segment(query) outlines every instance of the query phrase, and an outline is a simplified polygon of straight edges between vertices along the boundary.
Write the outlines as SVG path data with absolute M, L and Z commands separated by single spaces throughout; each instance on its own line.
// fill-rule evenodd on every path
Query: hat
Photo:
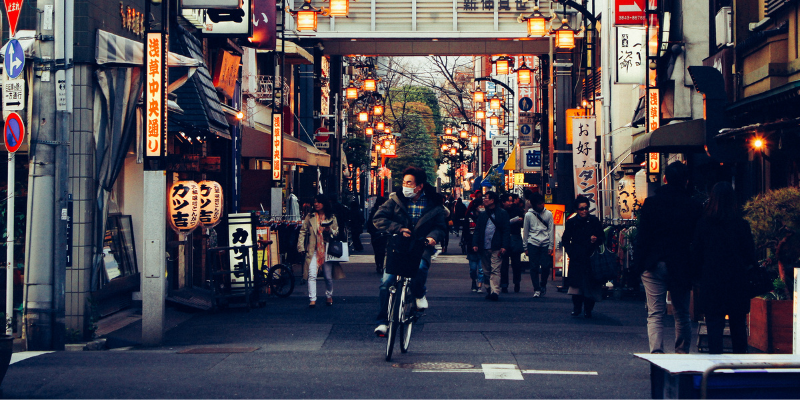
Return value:
M 479 188 L 477 191 L 476 189 L 474 193 L 475 195 L 479 194 L 482 194 L 482 192 Z

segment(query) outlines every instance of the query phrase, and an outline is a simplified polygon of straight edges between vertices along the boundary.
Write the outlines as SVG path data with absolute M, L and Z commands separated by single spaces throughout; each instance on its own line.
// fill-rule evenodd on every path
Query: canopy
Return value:
M 677 153 L 702 152 L 705 144 L 705 119 L 697 119 L 691 121 L 676 123 L 663 126 L 653 131 L 642 134 L 634 138 L 631 147 L 632 154 L 651 153 Z
M 101 65 L 110 63 L 119 64 L 126 64 L 140 66 L 144 64 L 143 51 L 144 47 L 142 42 L 129 39 L 98 29 L 96 37 L 96 44 L 95 57 L 97 64 Z M 197 67 L 204 64 L 201 61 L 194 58 L 183 56 L 169 51 L 168 67 Z
M 508 171 L 514 171 L 516 168 L 516 159 L 517 147 L 515 146 L 510 153 L 509 157 L 504 166 L 502 169 Z

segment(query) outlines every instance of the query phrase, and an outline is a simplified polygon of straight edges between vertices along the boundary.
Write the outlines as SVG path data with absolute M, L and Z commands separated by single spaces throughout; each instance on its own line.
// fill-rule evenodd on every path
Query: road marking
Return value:
M 574 371 L 552 370 L 523 370 L 522 373 L 525 374 L 543 374 L 564 375 L 598 375 L 597 371 Z
M 50 353 L 53 353 L 53 351 L 27 351 L 21 352 L 13 353 L 11 359 L 10 364 L 12 364 L 37 356 Z
M 485 375 L 485 379 L 490 380 L 524 380 L 521 372 L 515 364 L 482 364 L 482 368 Z

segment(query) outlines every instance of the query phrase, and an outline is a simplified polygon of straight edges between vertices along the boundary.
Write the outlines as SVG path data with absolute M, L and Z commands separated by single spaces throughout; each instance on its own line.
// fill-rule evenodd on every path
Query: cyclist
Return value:
M 402 190 L 392 193 L 389 198 L 378 210 L 373 218 L 374 225 L 378 230 L 393 234 L 399 234 L 416 239 L 426 238 L 427 244 L 420 261 L 418 273 L 411 283 L 412 291 L 416 299 L 416 305 L 418 309 L 428 309 L 425 286 L 432 256 L 435 251 L 434 246 L 442 241 L 447 232 L 446 213 L 441 196 L 427 182 L 427 175 L 422 169 L 415 167 L 407 167 L 403 173 Z M 389 295 L 389 287 L 396 279 L 395 275 L 388 274 L 384 271 L 381 281 L 379 293 L 379 307 L 378 320 L 379 325 L 374 332 L 380 336 L 386 335 L 388 320 L 387 312 Z

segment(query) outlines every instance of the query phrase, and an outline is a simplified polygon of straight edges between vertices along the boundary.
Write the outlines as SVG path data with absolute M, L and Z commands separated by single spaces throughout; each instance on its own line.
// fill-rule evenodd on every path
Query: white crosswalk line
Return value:
M 525 374 L 543 374 L 564 375 L 598 375 L 597 371 L 574 371 L 552 370 L 523 370 L 522 373 Z
M 13 353 L 11 359 L 10 364 L 12 364 L 37 356 L 50 353 L 53 353 L 53 351 L 25 351 L 21 352 Z
M 482 364 L 482 368 L 486 379 L 497 380 L 524 380 L 520 370 L 513 364 Z

